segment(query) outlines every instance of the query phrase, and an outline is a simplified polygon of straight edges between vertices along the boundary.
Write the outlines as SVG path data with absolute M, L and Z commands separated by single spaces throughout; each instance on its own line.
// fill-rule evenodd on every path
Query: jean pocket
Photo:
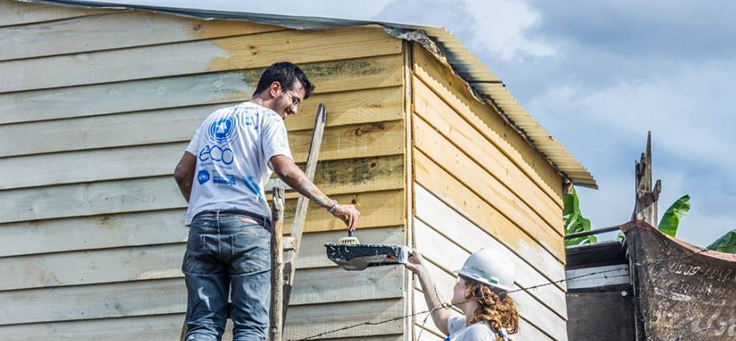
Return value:
M 214 236 L 202 234 L 191 234 L 187 243 L 187 247 L 182 267 L 183 272 L 190 274 L 221 274 L 223 269 L 218 265 L 217 256 L 217 241 Z
M 244 231 L 231 235 L 233 245 L 232 250 L 233 252 L 231 260 L 231 274 L 238 275 L 270 270 L 270 233 L 261 226 L 253 226 Z

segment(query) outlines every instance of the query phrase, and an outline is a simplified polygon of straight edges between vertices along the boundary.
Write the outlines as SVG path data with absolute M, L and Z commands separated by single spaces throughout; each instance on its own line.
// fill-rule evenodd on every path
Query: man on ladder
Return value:
M 326 209 L 335 217 L 344 221 L 350 231 L 356 227 L 360 213 L 351 205 L 342 205 L 331 199 L 315 186 L 294 162 L 289 147 L 284 119 L 297 113 L 299 105 L 311 95 L 314 87 L 299 67 L 287 62 L 272 64 L 263 74 L 251 99 L 235 106 L 215 111 L 200 125 L 175 170 L 175 179 L 182 194 L 189 204 L 185 222 L 190 228 L 189 237 L 182 267 L 187 286 L 186 340 L 221 340 L 228 314 L 228 295 L 232 300 L 233 340 L 265 340 L 269 320 L 270 280 L 270 209 L 265 196 L 264 187 L 273 171 L 289 186 Z

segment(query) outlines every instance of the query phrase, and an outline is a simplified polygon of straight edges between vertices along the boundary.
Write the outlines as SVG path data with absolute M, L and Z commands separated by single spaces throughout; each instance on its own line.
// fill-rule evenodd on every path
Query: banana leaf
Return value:
M 689 195 L 684 195 L 670 206 L 664 214 L 658 225 L 658 230 L 672 237 L 676 237 L 677 232 L 681 218 L 687 215 L 691 207 L 690 199 Z
M 724 235 L 711 244 L 707 246 L 707 249 L 710 250 L 722 252 L 727 253 L 736 254 L 736 229 L 735 229 L 728 232 Z
M 589 219 L 584 218 L 580 210 L 578 197 L 576 191 L 573 186 L 573 190 L 572 194 L 563 194 L 563 201 L 564 205 L 563 214 L 565 233 L 566 235 L 579 232 L 590 231 L 591 227 L 591 223 Z M 570 246 L 596 243 L 598 239 L 594 236 L 587 236 L 585 237 L 581 237 L 569 239 L 565 239 L 565 246 Z

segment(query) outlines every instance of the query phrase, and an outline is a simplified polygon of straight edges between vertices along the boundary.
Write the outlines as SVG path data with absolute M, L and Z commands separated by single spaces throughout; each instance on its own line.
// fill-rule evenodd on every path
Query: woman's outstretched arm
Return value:
M 431 315 L 434 323 L 441 332 L 447 336 L 449 333 L 447 326 L 448 320 L 452 315 L 449 309 L 441 306 L 446 302 L 438 291 L 431 275 L 424 265 L 424 260 L 420 254 L 414 250 L 405 264 L 406 268 L 408 269 L 418 276 L 419 281 L 421 285 L 428 308 L 432 311 Z

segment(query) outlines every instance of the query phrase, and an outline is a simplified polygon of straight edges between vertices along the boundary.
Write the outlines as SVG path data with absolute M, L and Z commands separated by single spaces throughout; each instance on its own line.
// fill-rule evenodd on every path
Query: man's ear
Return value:
M 275 81 L 271 83 L 268 89 L 271 97 L 274 98 L 279 95 L 280 91 L 282 90 L 280 82 L 276 81 Z

